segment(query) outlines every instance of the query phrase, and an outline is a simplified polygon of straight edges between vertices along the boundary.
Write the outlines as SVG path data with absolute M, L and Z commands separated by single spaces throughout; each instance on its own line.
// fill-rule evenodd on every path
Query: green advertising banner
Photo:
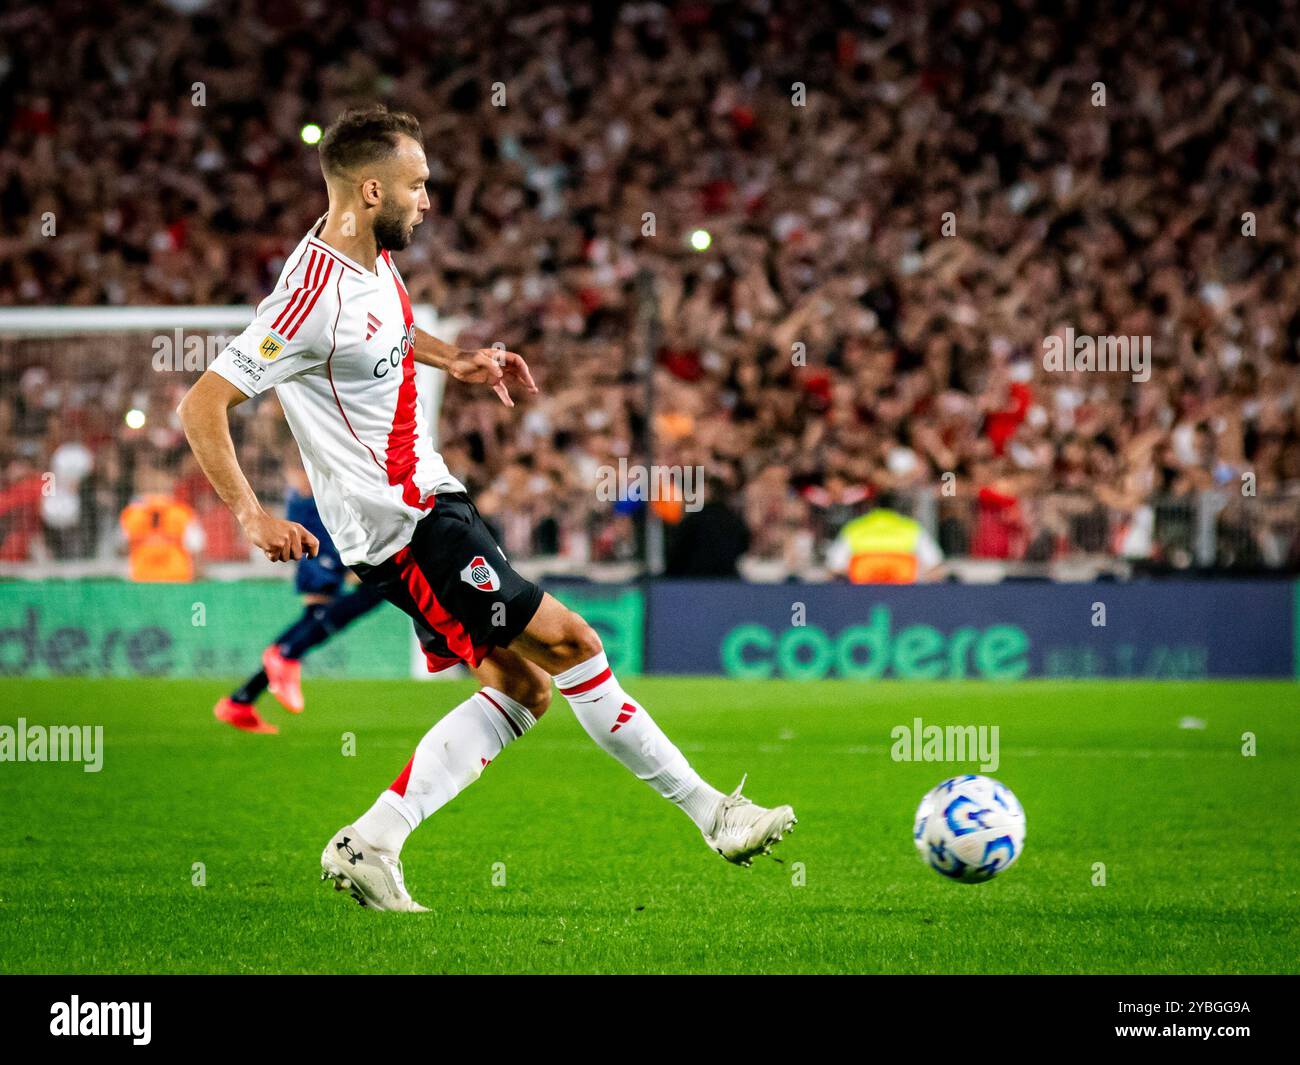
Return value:
M 291 583 L 278 581 L 199 582 L 190 584 L 138 584 L 113 580 L 0 582 L 0 676 L 238 677 L 258 669 L 263 648 L 301 613 L 302 606 Z M 310 653 L 304 665 L 313 677 L 406 678 L 412 674 L 411 619 L 386 602 Z M 556 588 L 556 597 L 583 615 L 599 631 L 614 669 L 627 676 L 641 671 L 643 603 L 639 589 L 602 587 Z
M 143 584 L 108 580 L 17 582 L 0 583 L 0 675 L 38 677 L 69 675 L 96 676 L 236 677 L 258 669 L 263 648 L 302 613 L 301 603 L 291 583 L 278 581 L 199 582 L 190 584 Z M 312 676 L 385 678 L 409 676 L 409 619 L 385 603 L 309 655 Z

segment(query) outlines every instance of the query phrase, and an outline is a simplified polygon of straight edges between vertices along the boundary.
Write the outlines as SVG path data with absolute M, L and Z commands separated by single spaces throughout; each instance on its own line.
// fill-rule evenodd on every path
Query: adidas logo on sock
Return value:
M 624 703 L 614 725 L 612 727 L 610 731 L 612 733 L 618 731 L 620 727 L 632 718 L 637 709 L 636 705 L 629 703 Z

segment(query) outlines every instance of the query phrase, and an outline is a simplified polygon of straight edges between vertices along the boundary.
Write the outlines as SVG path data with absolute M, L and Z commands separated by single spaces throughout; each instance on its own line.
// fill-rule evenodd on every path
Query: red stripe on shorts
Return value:
M 424 575 L 417 565 L 408 544 L 394 556 L 394 562 L 398 566 L 401 577 L 426 624 L 443 637 L 452 653 L 471 666 L 477 666 L 481 663 L 483 649 L 475 646 L 461 623 L 447 611 L 439 601 Z

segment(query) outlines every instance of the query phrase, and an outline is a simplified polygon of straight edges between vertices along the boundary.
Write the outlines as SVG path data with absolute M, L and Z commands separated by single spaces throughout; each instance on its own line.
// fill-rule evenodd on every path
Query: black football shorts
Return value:
M 418 522 L 409 544 L 377 566 L 358 564 L 352 567 L 363 582 L 411 616 L 431 673 L 461 662 L 476 667 L 493 647 L 507 646 L 526 628 L 542 602 L 543 590 L 514 571 L 471 500 L 464 492 L 437 496 L 432 511 Z

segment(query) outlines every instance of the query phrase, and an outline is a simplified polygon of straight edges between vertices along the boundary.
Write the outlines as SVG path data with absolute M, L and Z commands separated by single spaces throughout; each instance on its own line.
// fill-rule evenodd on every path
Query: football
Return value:
M 981 775 L 964 775 L 943 781 L 924 796 L 917 810 L 914 823 L 914 842 L 922 858 L 932 869 L 946 877 L 965 883 L 981 883 L 1004 871 L 1017 860 L 1023 848 L 1026 826 L 1023 808 L 1012 792 L 996 780 Z

